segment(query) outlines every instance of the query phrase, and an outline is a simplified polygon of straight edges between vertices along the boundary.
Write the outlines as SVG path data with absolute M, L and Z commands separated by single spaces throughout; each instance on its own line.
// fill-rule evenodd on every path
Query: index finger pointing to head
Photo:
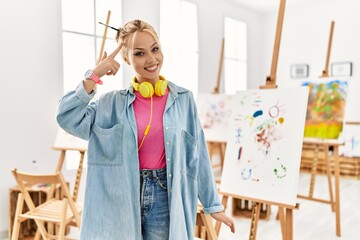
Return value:
M 115 57 L 119 52 L 121 49 L 123 45 L 123 43 L 118 44 L 120 45 L 115 49 L 115 51 L 110 54 L 109 57 L 114 58 L 115 58 Z

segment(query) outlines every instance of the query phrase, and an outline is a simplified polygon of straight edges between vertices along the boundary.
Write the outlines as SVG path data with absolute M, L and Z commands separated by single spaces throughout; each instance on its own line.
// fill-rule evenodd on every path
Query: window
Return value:
M 224 74 L 225 94 L 235 94 L 236 91 L 243 90 L 247 90 L 247 26 L 245 23 L 231 18 L 225 17 L 224 25 L 225 31 L 224 37 L 225 39 L 224 62 Z
M 76 1 L 66 0 L 62 0 L 62 25 L 63 59 L 63 80 L 64 92 L 74 89 L 78 83 L 82 80 L 86 71 L 96 65 L 100 50 L 105 26 L 98 24 L 99 21 L 105 23 L 107 18 L 108 10 L 111 10 L 110 20 L 109 25 L 116 27 L 120 26 L 122 21 L 121 14 L 121 1 L 114 0 L 100 1 L 94 1 L 80 0 Z M 115 77 L 103 76 L 104 85 L 98 86 L 97 91 L 99 95 L 107 91 L 115 89 L 122 89 L 122 67 L 120 70 Z M 115 39 L 116 31 L 108 29 L 104 50 L 109 54 L 116 48 L 116 43 Z M 121 57 L 117 55 L 116 59 L 120 61 Z
M 111 12 L 109 25 L 116 27 L 120 26 L 122 22 L 121 13 L 121 6 L 122 2 L 117 0 L 95 1 L 79 0 L 75 1 L 67 0 L 62 0 L 62 27 L 63 61 L 63 80 L 64 92 L 75 89 L 77 85 L 84 77 L 85 72 L 96 65 L 102 42 L 105 26 L 98 24 L 99 21 L 105 23 L 107 18 L 108 12 L 111 8 Z M 97 87 L 97 96 L 110 90 L 123 88 L 123 73 L 121 67 L 116 76 L 106 76 L 102 77 L 105 84 Z M 115 39 L 116 31 L 108 29 L 104 50 L 109 54 L 114 51 L 117 45 Z M 77 169 L 79 156 L 78 152 L 74 151 L 68 151 L 66 159 L 66 168 L 69 170 Z M 120 54 L 115 58 L 120 61 Z
M 161 0 L 160 5 L 160 38 L 165 59 L 163 67 L 162 73 L 166 78 L 175 83 L 192 91 L 195 97 L 197 96 L 199 79 L 198 74 L 198 62 L 199 58 L 198 45 L 198 32 L 197 5 L 188 1 L 176 0 L 175 1 Z

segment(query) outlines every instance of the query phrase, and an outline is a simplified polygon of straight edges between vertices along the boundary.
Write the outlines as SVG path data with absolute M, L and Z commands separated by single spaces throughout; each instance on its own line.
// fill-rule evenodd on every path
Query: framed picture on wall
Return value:
M 307 64 L 292 64 L 290 67 L 290 74 L 291 78 L 295 79 L 298 78 L 307 78 L 309 74 L 309 65 Z
M 352 63 L 350 62 L 335 62 L 331 64 L 331 76 L 352 76 Z

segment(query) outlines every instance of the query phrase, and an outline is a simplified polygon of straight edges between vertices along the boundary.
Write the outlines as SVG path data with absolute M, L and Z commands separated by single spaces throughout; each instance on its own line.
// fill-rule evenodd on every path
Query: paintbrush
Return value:
M 114 27 L 108 25 L 101 22 L 98 22 L 98 23 L 110 28 L 118 32 L 122 29 L 120 28 L 118 29 Z

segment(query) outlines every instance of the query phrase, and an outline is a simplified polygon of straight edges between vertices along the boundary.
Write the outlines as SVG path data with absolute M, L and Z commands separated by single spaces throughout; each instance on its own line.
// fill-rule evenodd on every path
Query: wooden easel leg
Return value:
M 280 223 L 282 236 L 282 239 L 285 239 L 286 237 L 286 228 L 285 224 L 286 225 L 284 213 L 284 209 L 283 207 L 279 207 L 278 211 L 278 215 Z
M 340 237 L 341 235 L 340 214 L 340 191 L 339 184 L 340 178 L 339 180 L 340 170 L 339 159 L 338 152 L 338 148 L 336 145 L 334 148 L 334 154 L 333 156 L 335 164 L 335 200 L 336 222 L 336 235 Z
M 85 152 L 83 151 L 79 151 L 80 155 L 79 165 L 77 171 L 77 173 L 74 186 L 73 195 L 73 199 L 76 203 L 78 194 L 81 178 L 83 169 L 83 164 Z
M 215 227 L 216 234 L 219 235 L 219 234 L 221 227 L 222 222 L 218 221 L 217 220 Z M 223 194 L 222 201 L 222 206 L 223 204 L 225 211 L 226 209 L 228 200 L 228 196 L 224 195 Z
M 293 238 L 293 210 L 288 208 L 286 208 L 286 220 L 285 218 L 286 224 L 286 238 L 284 239 L 288 240 L 292 240 Z
M 331 207 L 332 211 L 335 211 L 335 205 L 333 195 L 332 185 L 331 176 L 330 162 L 329 155 L 329 146 L 326 146 L 324 151 L 325 155 L 325 160 L 327 175 L 328 180 L 328 184 L 330 200 Z
M 319 147 L 320 146 L 316 145 L 314 151 L 314 158 L 312 164 L 311 173 L 311 177 L 309 193 L 309 197 L 313 197 L 314 188 L 316 172 L 317 172 L 317 167 L 318 155 Z
M 252 215 L 251 224 L 249 240 L 256 240 L 256 235 L 258 222 L 260 210 L 260 203 L 257 202 L 253 202 L 252 209 Z
M 223 169 L 224 161 L 226 147 L 226 143 L 219 143 L 220 145 L 220 158 L 221 170 Z

